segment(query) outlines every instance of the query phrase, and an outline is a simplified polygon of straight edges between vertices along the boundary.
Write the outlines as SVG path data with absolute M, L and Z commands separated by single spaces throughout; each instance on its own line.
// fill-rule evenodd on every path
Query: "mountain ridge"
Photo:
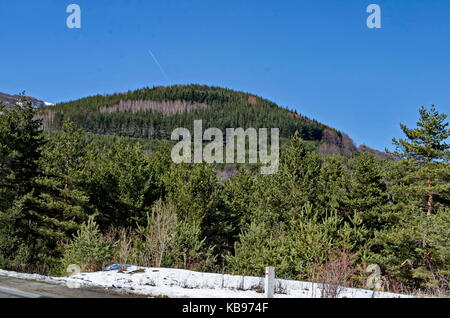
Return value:
M 39 109 L 37 118 L 42 120 L 44 130 L 59 130 L 64 120 L 69 119 L 79 127 L 94 134 L 111 135 L 151 139 L 170 139 L 170 132 L 179 127 L 192 128 L 194 119 L 202 119 L 206 128 L 215 127 L 223 130 L 230 127 L 255 128 L 280 128 L 280 137 L 289 138 L 296 132 L 305 140 L 316 143 L 318 151 L 324 154 L 334 154 L 349 155 L 360 150 L 369 151 L 369 147 L 358 148 L 348 135 L 334 128 L 309 118 L 295 110 L 288 109 L 262 97 L 249 93 L 220 87 L 195 84 L 187 85 L 155 86 L 119 93 L 90 96 L 67 102 L 57 104 L 51 107 L 45 106 Z
M 54 104 L 46 102 L 33 97 L 21 95 L 15 94 L 17 95 L 12 95 L 0 92 L 0 102 L 2 102 L 6 107 L 10 107 L 15 104 L 18 99 L 23 98 L 33 101 L 32 102 L 33 107 L 38 108 L 49 106 L 51 106 Z

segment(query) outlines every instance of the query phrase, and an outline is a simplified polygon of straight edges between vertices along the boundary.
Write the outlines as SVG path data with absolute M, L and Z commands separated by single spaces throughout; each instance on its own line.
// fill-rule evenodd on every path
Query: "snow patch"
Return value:
M 52 277 L 35 274 L 26 274 L 0 270 L 0 275 L 25 279 L 37 280 L 64 285 L 70 288 L 95 287 L 112 288 L 131 293 L 159 297 L 184 298 L 264 298 L 264 277 L 244 276 L 198 272 L 180 269 L 151 268 L 131 266 L 123 270 L 117 270 L 88 273 L 79 273 L 69 277 Z M 323 284 L 289 280 L 275 279 L 275 298 L 320 298 Z M 342 298 L 413 298 L 413 296 L 383 292 L 376 292 L 368 290 L 341 287 L 337 297 Z

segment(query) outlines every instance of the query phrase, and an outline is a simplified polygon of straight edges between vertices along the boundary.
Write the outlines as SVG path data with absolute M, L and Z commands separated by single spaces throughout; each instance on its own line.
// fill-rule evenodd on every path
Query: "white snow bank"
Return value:
M 264 298 L 263 290 L 264 286 L 264 277 L 243 276 L 196 272 L 187 270 L 159 268 L 148 268 L 132 266 L 121 272 L 117 270 L 76 274 L 70 277 L 51 277 L 34 274 L 25 274 L 0 270 L 0 275 L 26 279 L 39 280 L 59 284 L 65 284 L 68 288 L 91 287 L 113 288 L 127 292 L 157 297 L 206 298 Z M 275 286 L 275 298 L 320 298 L 322 285 L 316 283 L 276 279 Z M 375 292 L 361 289 L 345 288 L 339 288 L 338 298 L 410 298 L 414 296 L 382 292 Z

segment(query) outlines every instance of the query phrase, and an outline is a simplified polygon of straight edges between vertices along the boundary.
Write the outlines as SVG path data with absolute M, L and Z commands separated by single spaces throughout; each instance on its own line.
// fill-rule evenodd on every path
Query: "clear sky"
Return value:
M 17 93 L 25 90 L 27 94 L 54 103 L 100 93 L 114 93 L 147 86 L 192 83 L 215 85 L 254 93 L 348 133 L 358 145 L 362 143 L 382 150 L 391 145 L 391 138 L 401 136 L 399 122 L 414 126 L 420 105 L 436 104 L 441 112 L 450 113 L 450 0 L 272 0 L 70 0 L 0 0 L 0 92 Z M 366 7 L 372 3 L 380 4 L 382 11 L 382 29 L 368 29 Z M 81 6 L 81 29 L 68 29 L 66 8 L 71 2 Z M 150 51 L 159 62 L 163 71 L 156 64 Z

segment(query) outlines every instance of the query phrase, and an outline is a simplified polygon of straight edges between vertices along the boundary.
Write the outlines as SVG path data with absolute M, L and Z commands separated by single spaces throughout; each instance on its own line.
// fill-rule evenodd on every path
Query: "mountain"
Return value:
M 333 128 L 291 110 L 279 106 L 273 102 L 253 94 L 217 87 L 193 85 L 177 85 L 166 87 L 145 88 L 118 94 L 92 96 L 69 102 L 58 104 L 54 106 L 41 108 L 37 117 L 43 121 L 43 129 L 48 130 L 59 130 L 64 119 L 69 119 L 79 127 L 96 134 L 123 136 L 152 139 L 169 139 L 172 131 L 179 126 L 193 130 L 193 120 L 203 119 L 203 129 L 214 127 L 224 130 L 229 127 L 256 128 L 280 128 L 280 137 L 287 138 L 293 135 L 297 131 L 303 139 L 315 143 L 322 153 L 347 155 L 357 150 L 352 140 L 345 134 Z
M 31 100 L 32 102 L 33 107 L 38 108 L 48 106 L 52 106 L 53 104 L 42 101 L 32 97 L 26 96 L 15 95 L 11 95 L 3 93 L 0 92 L 0 102 L 1 102 L 7 107 L 11 107 L 9 106 L 14 105 L 17 100 L 21 98 L 25 98 Z

